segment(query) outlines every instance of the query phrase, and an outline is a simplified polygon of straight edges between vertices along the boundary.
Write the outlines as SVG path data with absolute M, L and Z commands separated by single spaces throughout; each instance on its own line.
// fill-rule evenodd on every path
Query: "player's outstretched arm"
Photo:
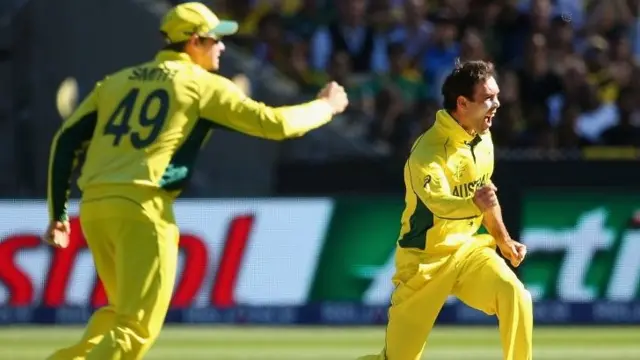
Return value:
M 407 166 L 413 189 L 422 201 L 435 216 L 444 219 L 459 219 L 474 218 L 480 216 L 482 213 L 474 203 L 472 197 L 459 197 L 453 195 L 440 161 L 436 158 L 432 159 L 421 159 L 410 156 Z
M 201 116 L 221 126 L 253 136 L 275 140 L 298 137 L 329 122 L 333 116 L 342 112 L 347 107 L 348 101 L 344 89 L 336 83 L 330 83 L 319 93 L 317 99 L 300 105 L 279 107 L 271 107 L 247 97 L 234 83 L 225 78 L 213 75 L 201 88 Z
M 67 204 L 70 191 L 70 178 L 73 170 L 77 164 L 78 156 L 86 147 L 91 139 L 97 122 L 97 113 L 96 94 L 98 85 L 85 99 L 71 116 L 65 120 L 61 127 L 54 136 L 51 146 L 48 173 L 47 199 L 50 222 L 64 222 L 68 221 Z

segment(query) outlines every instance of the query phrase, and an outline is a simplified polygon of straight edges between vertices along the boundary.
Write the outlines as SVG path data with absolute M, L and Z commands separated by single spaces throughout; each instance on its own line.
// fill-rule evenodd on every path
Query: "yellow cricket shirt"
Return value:
M 402 215 L 400 235 L 398 241 L 398 247 L 423 250 L 429 253 L 448 253 L 460 246 L 479 230 L 482 223 L 482 214 L 472 200 L 475 189 L 490 181 L 494 169 L 493 144 L 489 133 L 475 136 L 468 134 L 444 109 L 437 112 L 435 124 L 416 140 L 404 168 L 404 176 L 406 191 L 405 201 L 407 205 Z
M 208 72 L 191 62 L 187 54 L 161 50 L 153 61 L 124 69 L 107 77 L 97 85 L 77 109 L 63 124 L 53 140 L 50 156 L 48 184 L 48 202 L 50 219 L 65 220 L 70 177 L 79 155 L 86 149 L 86 158 L 77 184 L 82 191 L 95 185 L 127 184 L 167 190 L 177 196 L 190 176 L 198 152 L 214 129 L 224 128 L 263 138 L 277 140 L 300 136 L 330 121 L 333 115 L 330 105 L 318 99 L 302 105 L 274 108 L 247 98 L 234 83 L 224 77 Z

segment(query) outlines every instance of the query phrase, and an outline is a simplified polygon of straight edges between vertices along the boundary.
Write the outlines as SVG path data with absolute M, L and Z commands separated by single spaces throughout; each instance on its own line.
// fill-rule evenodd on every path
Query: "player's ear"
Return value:
M 187 41 L 188 44 L 192 46 L 199 46 L 200 44 L 200 39 L 198 35 L 196 34 L 192 34 Z
M 463 96 L 458 96 L 457 99 L 457 107 L 460 109 L 466 109 L 468 105 L 468 99 L 467 99 Z

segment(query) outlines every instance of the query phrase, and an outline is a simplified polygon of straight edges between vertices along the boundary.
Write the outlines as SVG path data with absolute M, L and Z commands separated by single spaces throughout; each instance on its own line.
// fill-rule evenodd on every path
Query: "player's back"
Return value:
M 96 124 L 79 181 L 81 190 L 94 185 L 117 184 L 133 184 L 155 187 L 175 187 L 187 177 L 190 163 L 194 161 L 197 152 L 211 128 L 196 128 L 199 111 L 199 95 L 195 78 L 208 73 L 188 61 L 169 61 L 156 59 L 152 61 L 122 70 L 106 78 L 96 89 L 95 99 L 97 114 Z

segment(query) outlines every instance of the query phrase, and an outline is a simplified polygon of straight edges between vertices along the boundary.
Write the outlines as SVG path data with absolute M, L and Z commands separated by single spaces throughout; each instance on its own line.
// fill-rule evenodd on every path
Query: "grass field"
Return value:
M 175 327 L 167 327 L 146 359 L 175 359 L 188 360 L 209 359 L 224 360 L 281 359 L 353 360 L 361 355 L 378 352 L 384 340 L 384 329 L 379 327 L 371 328 L 309 328 L 293 327 L 285 328 L 253 327 Z M 640 327 L 614 328 L 560 328 L 543 327 L 536 329 L 534 343 L 534 360 L 585 360 L 600 359 L 615 360 L 640 359 Z M 502 359 L 497 329 L 492 327 L 438 327 L 433 332 L 424 359 L 435 360 L 497 360 Z M 0 360 L 43 360 L 54 348 L 71 343 L 80 335 L 80 327 L 0 327 Z

